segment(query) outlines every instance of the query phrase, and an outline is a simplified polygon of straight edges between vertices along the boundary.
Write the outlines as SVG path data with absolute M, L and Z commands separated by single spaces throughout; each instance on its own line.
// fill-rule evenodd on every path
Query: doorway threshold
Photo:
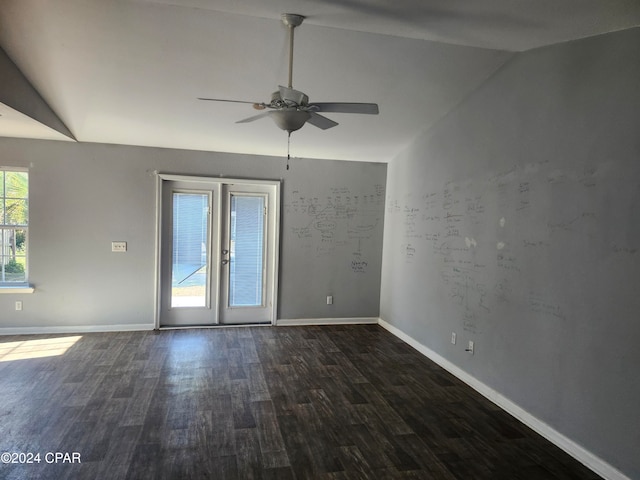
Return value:
M 270 322 L 263 322 L 259 323 L 253 323 L 231 324 L 202 325 L 181 325 L 175 326 L 173 325 L 161 326 L 155 329 L 157 330 L 171 330 L 194 329 L 212 329 L 221 328 L 244 327 L 269 327 L 274 325 Z

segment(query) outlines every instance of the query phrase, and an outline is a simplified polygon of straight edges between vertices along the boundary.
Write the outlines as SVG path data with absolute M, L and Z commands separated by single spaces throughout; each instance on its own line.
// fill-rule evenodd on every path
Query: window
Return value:
M 24 170 L 0 167 L 0 286 L 16 286 L 26 284 L 28 280 L 27 274 L 28 222 L 28 172 Z

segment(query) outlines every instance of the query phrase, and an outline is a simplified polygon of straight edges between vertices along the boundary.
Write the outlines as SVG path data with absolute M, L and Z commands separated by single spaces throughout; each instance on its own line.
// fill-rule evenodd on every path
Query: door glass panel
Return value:
M 230 195 L 230 233 L 229 282 L 229 307 L 240 307 L 263 306 L 264 240 L 265 216 L 265 198 L 261 196 L 254 196 L 235 194 Z
M 173 192 L 173 237 L 171 307 L 205 307 L 207 302 L 208 283 L 209 279 L 208 270 L 208 253 L 209 249 L 208 240 L 208 225 L 209 195 L 205 193 L 183 193 Z

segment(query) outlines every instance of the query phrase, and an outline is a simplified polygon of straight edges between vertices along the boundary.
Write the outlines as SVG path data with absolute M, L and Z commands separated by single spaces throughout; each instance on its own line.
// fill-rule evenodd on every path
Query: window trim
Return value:
M 35 287 L 29 284 L 17 283 L 14 285 L 0 285 L 0 294 L 29 294 L 34 293 Z

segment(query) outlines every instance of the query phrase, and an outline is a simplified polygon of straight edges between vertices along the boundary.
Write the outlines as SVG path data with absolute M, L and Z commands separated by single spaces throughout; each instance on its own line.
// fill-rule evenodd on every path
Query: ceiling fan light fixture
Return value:
M 311 116 L 308 112 L 295 109 L 284 109 L 270 112 L 270 116 L 279 128 L 290 133 L 301 128 Z

